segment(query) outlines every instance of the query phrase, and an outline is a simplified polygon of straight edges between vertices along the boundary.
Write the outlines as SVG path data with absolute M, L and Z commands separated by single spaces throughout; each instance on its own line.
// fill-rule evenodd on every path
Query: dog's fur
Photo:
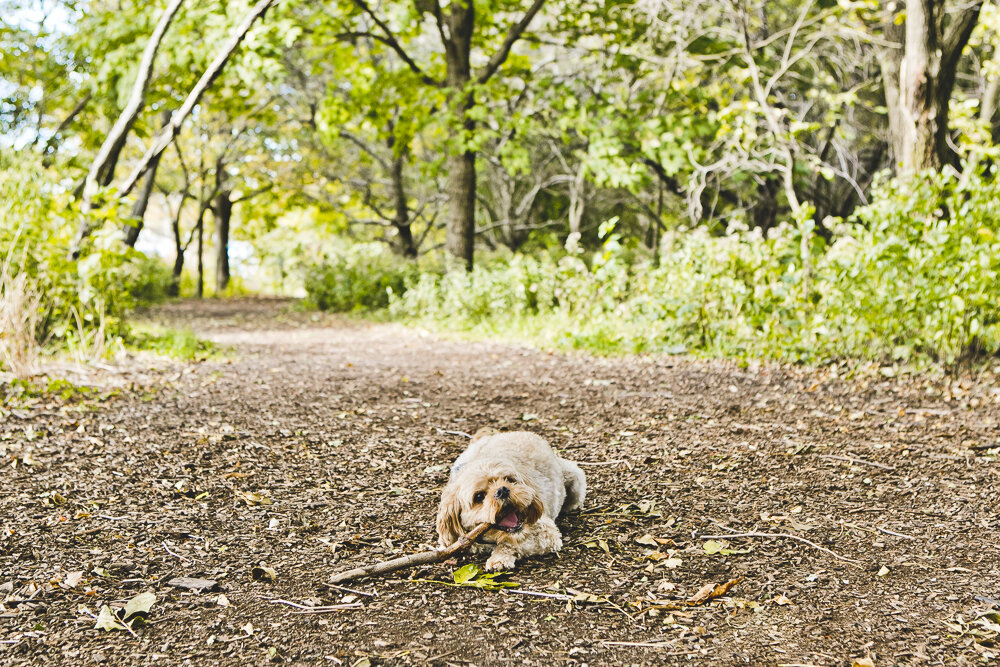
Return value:
M 562 545 L 561 534 L 554 521 L 561 512 L 579 508 L 585 500 L 586 482 L 584 474 L 577 464 L 560 458 L 541 436 L 526 432 L 499 433 L 492 429 L 483 429 L 474 436 L 470 445 L 454 462 L 449 480 L 443 491 L 437 518 L 437 527 L 441 547 L 449 546 L 479 523 L 486 522 L 494 524 L 473 548 L 477 552 L 492 551 L 485 568 L 490 571 L 509 569 L 522 557 L 558 551 Z

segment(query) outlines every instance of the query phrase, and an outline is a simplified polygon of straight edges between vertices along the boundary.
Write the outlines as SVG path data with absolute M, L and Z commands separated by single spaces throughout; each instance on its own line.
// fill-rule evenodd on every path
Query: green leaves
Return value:
M 499 590 L 503 588 L 515 588 L 519 586 L 518 582 L 502 581 L 497 581 L 498 577 L 505 576 L 506 573 L 486 573 L 478 564 L 470 563 L 453 572 L 454 585 L 459 586 L 477 588 L 483 590 Z

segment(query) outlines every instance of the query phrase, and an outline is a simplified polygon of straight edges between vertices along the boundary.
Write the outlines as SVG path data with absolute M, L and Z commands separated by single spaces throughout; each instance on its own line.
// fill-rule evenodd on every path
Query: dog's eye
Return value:
M 473 502 L 476 504 L 482 503 L 485 498 L 485 492 L 479 491 L 474 494 L 473 498 Z
M 506 482 L 513 485 L 518 483 L 516 479 L 510 476 L 504 477 Z

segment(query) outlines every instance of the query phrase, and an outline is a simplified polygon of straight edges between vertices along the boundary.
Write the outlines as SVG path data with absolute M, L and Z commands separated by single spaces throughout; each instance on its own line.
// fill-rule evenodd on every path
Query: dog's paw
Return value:
M 500 554 L 494 553 L 486 562 L 485 567 L 488 572 L 495 572 L 513 569 L 516 562 L 516 558 L 513 554 L 505 553 Z

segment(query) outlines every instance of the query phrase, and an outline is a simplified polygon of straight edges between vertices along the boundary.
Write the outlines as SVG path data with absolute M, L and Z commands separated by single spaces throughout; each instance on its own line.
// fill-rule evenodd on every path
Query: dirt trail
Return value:
M 842 382 L 814 372 L 667 357 L 617 360 L 557 355 L 497 344 L 447 341 L 397 326 L 349 323 L 323 316 L 287 313 L 282 301 L 244 300 L 174 304 L 155 313 L 234 347 L 233 358 L 168 372 L 156 392 L 127 392 L 92 411 L 41 404 L 4 417 L 0 430 L 0 664 L 260 664 L 655 664 L 848 665 L 866 655 L 877 664 L 982 664 L 1000 657 L 988 619 L 973 622 L 1000 598 L 999 496 L 1000 463 L 985 446 L 999 442 L 1000 394 L 990 373 L 972 387 L 945 389 L 904 380 Z M 424 548 L 434 542 L 435 509 L 447 467 L 466 442 L 443 431 L 473 431 L 481 426 L 536 431 L 585 467 L 591 489 L 585 510 L 561 520 L 566 546 L 560 554 L 524 561 L 509 578 L 536 592 L 591 592 L 599 601 L 560 601 L 407 579 L 449 579 L 453 566 L 441 565 L 379 581 L 358 581 L 360 609 L 303 615 L 275 598 L 303 604 L 338 604 L 349 594 L 322 586 L 332 572 Z M 79 609 L 128 599 L 146 589 L 160 598 L 137 637 L 99 631 Z M 707 554 L 700 536 L 728 530 L 795 534 L 853 560 L 853 564 L 791 539 L 732 538 L 721 553 Z M 721 601 L 679 610 L 668 609 L 707 584 L 740 576 L 745 578 Z M 177 576 L 218 581 L 214 590 L 191 592 L 168 584 Z M 253 580 L 258 565 L 275 568 L 277 582 Z M 81 571 L 83 579 L 70 589 L 66 573 Z

